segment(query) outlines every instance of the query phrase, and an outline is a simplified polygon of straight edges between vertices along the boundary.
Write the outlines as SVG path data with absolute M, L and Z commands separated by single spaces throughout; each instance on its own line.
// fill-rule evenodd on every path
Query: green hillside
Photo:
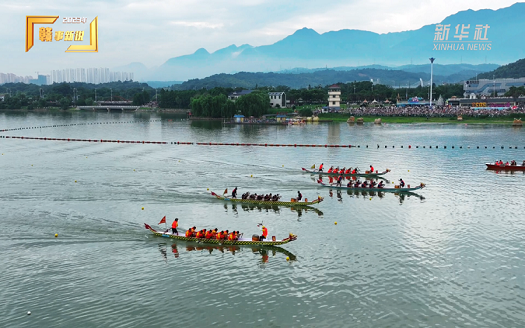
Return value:
M 505 78 L 518 78 L 525 77 L 525 59 L 520 59 L 518 61 L 504 65 L 492 71 L 484 73 L 478 74 L 478 79 L 482 79 Z

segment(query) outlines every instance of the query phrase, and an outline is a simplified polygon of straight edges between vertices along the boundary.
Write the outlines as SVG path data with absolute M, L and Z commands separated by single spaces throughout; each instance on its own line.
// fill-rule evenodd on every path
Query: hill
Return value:
M 368 81 L 372 80 L 377 83 L 395 86 L 418 86 L 422 80 L 425 86 L 429 84 L 430 76 L 429 72 L 425 73 L 421 72 L 414 73 L 398 70 L 368 68 L 366 69 L 357 69 L 342 71 L 327 69 L 314 71 L 306 73 L 261 73 L 241 72 L 233 74 L 217 74 L 201 79 L 193 79 L 171 87 L 174 89 L 183 90 L 198 90 L 203 88 L 210 89 L 215 87 L 234 88 L 243 88 L 248 89 L 265 86 L 286 86 L 292 88 L 301 88 L 317 86 L 323 86 L 339 82 Z M 473 72 L 477 73 L 477 71 L 469 70 L 471 71 L 463 71 L 447 76 L 436 74 L 433 77 L 433 82 L 437 84 L 448 83 L 456 83 L 470 77 Z
M 477 78 L 480 79 L 506 78 L 518 78 L 525 77 L 525 59 L 520 59 L 515 62 L 505 65 L 499 67 L 495 70 L 480 74 L 478 74 Z

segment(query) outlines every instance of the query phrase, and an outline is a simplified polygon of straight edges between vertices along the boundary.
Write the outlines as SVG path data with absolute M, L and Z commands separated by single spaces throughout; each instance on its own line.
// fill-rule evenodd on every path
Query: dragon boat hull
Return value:
M 335 184 L 326 184 L 320 181 L 317 183 L 324 187 L 354 191 L 366 191 L 387 192 L 410 192 L 424 188 L 426 186 L 423 184 L 421 184 L 415 187 L 407 188 L 361 188 L 347 187 L 343 185 L 342 186 L 338 186 Z
M 150 230 L 155 236 L 174 239 L 183 241 L 196 242 L 204 244 L 217 245 L 234 245 L 269 246 L 275 246 L 282 245 L 288 243 L 297 239 L 297 235 L 290 234 L 289 237 L 281 240 L 271 241 L 273 240 L 256 241 L 246 238 L 242 238 L 233 241 L 201 238 L 190 237 L 186 237 L 181 234 L 173 234 L 169 232 L 158 231 L 154 229 L 148 224 L 144 223 L 145 229 Z
M 510 165 L 503 166 L 487 163 L 486 162 L 487 169 L 493 170 L 504 171 L 525 171 L 525 166 L 517 165 L 512 166 Z
M 260 204 L 264 205 L 293 206 L 309 206 L 317 204 L 324 200 L 322 197 L 319 197 L 313 201 L 309 202 L 295 202 L 289 201 L 291 202 L 281 201 L 268 201 L 260 200 L 244 199 L 230 198 L 218 195 L 212 191 L 210 194 L 218 199 L 234 203 L 247 204 Z
M 302 171 L 306 173 L 314 174 L 318 174 L 324 176 L 333 176 L 354 177 L 379 177 L 384 175 L 391 171 L 388 169 L 382 172 L 372 173 L 362 173 L 350 174 L 352 173 L 347 174 L 333 173 L 324 172 L 320 172 L 316 170 L 313 170 L 302 168 Z

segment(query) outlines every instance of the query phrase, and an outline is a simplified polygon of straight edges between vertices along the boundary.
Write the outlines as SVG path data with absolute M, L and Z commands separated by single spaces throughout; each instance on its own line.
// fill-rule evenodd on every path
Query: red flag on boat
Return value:
M 159 223 L 159 224 L 166 223 L 166 216 L 164 216 Z
M 228 189 L 226 188 L 223 194 L 227 194 L 228 193 Z

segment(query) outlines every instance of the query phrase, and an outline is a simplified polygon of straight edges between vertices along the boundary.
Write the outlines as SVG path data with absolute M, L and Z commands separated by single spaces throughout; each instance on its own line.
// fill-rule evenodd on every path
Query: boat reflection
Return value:
M 488 168 L 487 167 L 486 171 L 490 171 L 495 173 L 497 174 L 514 175 L 525 175 L 525 169 L 524 171 L 512 170 L 500 170 Z
M 242 211 L 249 212 L 255 211 L 262 212 L 273 212 L 279 214 L 284 211 L 290 210 L 293 212 L 297 213 L 298 217 L 301 217 L 305 213 L 311 212 L 315 213 L 319 216 L 323 216 L 324 213 L 320 210 L 314 207 L 310 206 L 303 206 L 293 207 L 295 206 L 287 207 L 281 207 L 276 205 L 260 204 L 253 204 L 249 203 L 243 204 L 237 204 L 234 203 L 230 204 L 224 204 L 224 207 L 227 212 L 230 206 L 234 214 L 238 214 L 239 206 Z
M 287 258 L 291 261 L 297 260 L 297 257 L 292 253 L 283 248 L 276 246 L 265 246 L 243 245 L 212 245 L 195 242 L 178 241 L 174 241 L 171 243 L 159 243 L 158 248 L 163 258 L 167 263 L 168 259 L 168 254 L 169 250 L 177 260 L 180 256 L 185 256 L 185 253 L 192 252 L 205 252 L 209 254 L 223 254 L 228 253 L 235 255 L 240 252 L 250 252 L 261 257 L 261 263 L 267 263 L 271 257 L 274 257 L 282 255 L 285 259 Z
M 359 198 L 368 199 L 372 198 L 377 197 L 381 199 L 385 196 L 386 192 L 375 191 L 351 190 L 345 190 L 347 195 L 348 195 L 352 198 Z M 425 200 L 425 197 L 419 194 L 412 192 L 405 192 L 397 193 L 389 192 L 389 194 L 392 194 L 399 198 L 401 204 L 406 198 L 415 197 L 421 200 Z M 342 202 L 342 191 L 338 188 L 336 191 L 336 196 L 338 201 Z M 329 189 L 329 197 L 332 198 L 334 197 L 334 193 L 332 189 Z

